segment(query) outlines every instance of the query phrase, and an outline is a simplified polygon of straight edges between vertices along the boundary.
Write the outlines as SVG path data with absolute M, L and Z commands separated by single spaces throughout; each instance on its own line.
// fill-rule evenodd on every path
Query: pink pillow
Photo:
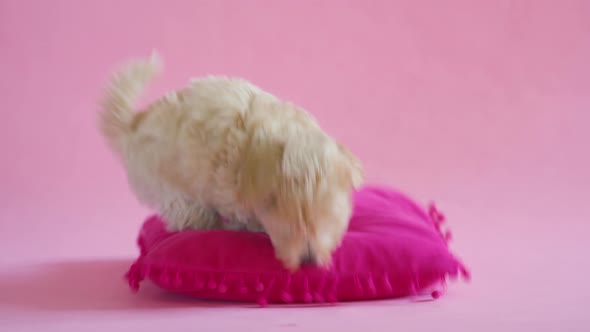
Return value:
M 440 230 L 443 217 L 432 206 L 428 214 L 410 199 L 398 192 L 388 189 L 370 187 L 357 192 L 354 197 L 355 207 L 348 231 L 341 246 L 334 254 L 332 267 L 328 270 L 312 267 L 305 267 L 294 273 L 289 273 L 274 256 L 273 248 L 267 235 L 260 233 L 225 231 L 187 231 L 167 233 L 160 219 L 155 216 L 148 219 L 143 226 L 138 240 L 141 251 L 141 255 L 128 271 L 127 278 L 132 289 L 137 290 L 141 281 L 147 277 L 157 285 L 172 292 L 205 299 L 257 302 L 263 305 L 267 303 L 312 303 L 391 298 L 422 294 L 428 291 L 435 298 L 439 297 L 447 276 L 455 277 L 460 273 L 468 278 L 468 273 L 462 264 L 449 252 L 447 245 L 448 235 L 444 236 Z

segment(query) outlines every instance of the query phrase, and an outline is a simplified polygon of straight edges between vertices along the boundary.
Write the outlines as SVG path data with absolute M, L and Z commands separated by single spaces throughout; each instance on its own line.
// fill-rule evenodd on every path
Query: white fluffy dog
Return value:
M 225 228 L 267 232 L 278 257 L 288 269 L 297 269 L 301 264 L 310 263 L 322 266 L 330 264 L 331 254 L 338 247 L 347 228 L 352 207 L 351 192 L 362 183 L 362 169 L 360 163 L 349 151 L 323 132 L 313 118 L 296 106 L 282 101 L 244 80 L 215 77 L 193 80 L 189 86 L 166 96 L 139 112 L 134 112 L 134 104 L 147 83 L 159 72 L 159 60 L 155 55 L 148 59 L 138 59 L 126 65 L 114 76 L 102 102 L 101 129 L 111 147 L 121 158 L 126 167 L 130 185 L 142 203 L 158 210 L 167 222 L 168 230 Z

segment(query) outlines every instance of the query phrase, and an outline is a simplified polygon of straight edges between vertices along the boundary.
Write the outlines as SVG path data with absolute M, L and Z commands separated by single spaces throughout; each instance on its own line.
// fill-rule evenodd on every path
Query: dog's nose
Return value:
M 301 259 L 301 264 L 304 265 L 317 265 L 317 261 L 316 257 L 312 254 L 305 254 Z

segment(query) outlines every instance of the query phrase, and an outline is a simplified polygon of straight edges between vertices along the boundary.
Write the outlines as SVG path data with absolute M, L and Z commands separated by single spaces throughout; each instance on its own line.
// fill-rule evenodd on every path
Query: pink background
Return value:
M 180 330 L 227 331 L 246 330 L 431 331 L 435 329 L 469 331 L 589 331 L 590 323 L 587 306 L 590 299 L 588 245 L 590 217 L 590 11 L 590 1 L 481 0 L 411 1 L 65 1 L 0 0 L 0 152 L 0 331 L 93 331 Z M 455 235 L 453 247 L 473 270 L 473 283 L 452 285 L 447 296 L 436 302 L 389 301 L 343 304 L 332 307 L 252 309 L 250 305 L 232 305 L 180 299 L 148 286 L 137 295 L 129 293 L 121 277 L 137 250 L 134 240 L 141 220 L 149 212 L 139 206 L 127 188 L 123 171 L 98 136 L 95 121 L 99 92 L 115 65 L 128 57 L 145 55 L 156 47 L 166 62 L 166 72 L 150 89 L 145 102 L 186 83 L 190 77 L 214 73 L 246 77 L 279 96 L 296 102 L 311 111 L 328 131 L 350 147 L 363 159 L 370 181 L 396 186 L 425 202 L 434 198 L 447 215 Z

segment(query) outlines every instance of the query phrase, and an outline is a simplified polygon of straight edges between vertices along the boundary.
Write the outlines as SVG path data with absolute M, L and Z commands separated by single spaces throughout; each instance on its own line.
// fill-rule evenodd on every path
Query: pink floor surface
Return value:
M 0 5 L 0 152 L 0 331 L 235 331 L 239 330 L 266 331 L 590 331 L 589 288 L 590 174 L 590 2 L 581 0 L 451 1 L 65 1 L 1 0 Z M 395 185 L 423 202 L 434 199 L 447 216 L 455 236 L 452 247 L 470 267 L 474 278 L 470 284 L 454 283 L 439 301 L 402 300 L 352 303 L 329 306 L 260 308 L 249 305 L 203 302 L 172 296 L 148 285 L 137 295 L 130 293 L 121 277 L 136 254 L 135 235 L 147 211 L 139 207 L 125 185 L 124 173 L 106 149 L 95 129 L 96 100 L 112 66 L 126 57 L 145 54 L 157 47 L 167 64 L 164 76 L 151 87 L 147 100 L 185 83 L 190 76 L 214 73 L 243 76 L 309 109 L 330 133 L 352 148 L 364 161 L 369 182 Z

